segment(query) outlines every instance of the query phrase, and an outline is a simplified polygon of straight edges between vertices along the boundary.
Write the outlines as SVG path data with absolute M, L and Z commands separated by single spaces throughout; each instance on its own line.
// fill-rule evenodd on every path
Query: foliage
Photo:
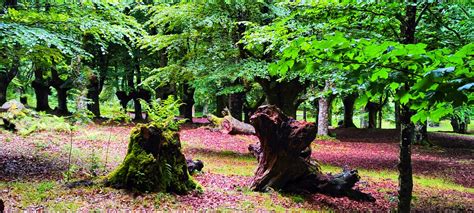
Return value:
M 149 104 L 142 102 L 145 108 L 148 113 L 149 118 L 153 124 L 157 125 L 163 128 L 168 128 L 175 131 L 178 130 L 180 125 L 186 121 L 184 120 L 176 120 L 176 112 L 178 111 L 180 104 L 179 100 L 175 100 L 174 96 L 169 96 L 166 100 L 154 101 Z

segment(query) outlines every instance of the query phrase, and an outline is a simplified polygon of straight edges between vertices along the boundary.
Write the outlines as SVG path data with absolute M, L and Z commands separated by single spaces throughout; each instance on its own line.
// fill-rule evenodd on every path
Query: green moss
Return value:
M 198 184 L 192 179 L 188 173 L 185 158 L 181 151 L 181 147 L 177 132 L 167 129 L 161 128 L 154 124 L 138 124 L 131 132 L 130 140 L 126 157 L 120 166 L 107 177 L 107 184 L 117 188 L 123 188 L 145 192 L 170 192 L 183 193 L 200 188 Z

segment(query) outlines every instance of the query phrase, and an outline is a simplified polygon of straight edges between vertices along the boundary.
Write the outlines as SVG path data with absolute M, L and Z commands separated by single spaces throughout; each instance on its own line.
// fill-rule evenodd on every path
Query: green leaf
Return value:
M 411 94 L 407 92 L 407 93 L 404 94 L 400 99 L 400 103 L 403 104 L 407 104 L 412 96 L 411 95 Z
M 400 84 L 396 82 L 392 82 L 389 86 L 392 90 L 395 90 L 399 88 Z

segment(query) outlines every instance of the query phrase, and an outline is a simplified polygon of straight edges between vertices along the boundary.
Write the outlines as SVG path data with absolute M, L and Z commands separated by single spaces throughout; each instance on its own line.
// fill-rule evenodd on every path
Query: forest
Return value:
M 435 1 L 409 0 L 397 2 L 333 0 L 223 0 L 201 1 L 173 0 L 0 0 L 0 212 L 153 211 L 211 210 L 216 211 L 416 212 L 421 211 L 474 212 L 474 4 L 470 1 Z

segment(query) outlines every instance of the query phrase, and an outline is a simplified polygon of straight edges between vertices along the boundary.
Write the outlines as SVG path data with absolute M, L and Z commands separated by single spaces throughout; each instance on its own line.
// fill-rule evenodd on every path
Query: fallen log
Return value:
M 221 113 L 225 116 L 221 118 L 216 116 L 210 113 L 207 117 L 210 123 L 211 123 L 219 129 L 222 133 L 229 134 L 237 134 L 254 135 L 255 133 L 255 128 L 251 125 L 243 122 L 236 119 L 229 113 L 228 109 L 226 109 Z
M 310 145 L 316 136 L 316 127 L 313 123 L 309 123 L 304 121 L 297 121 L 283 114 L 281 110 L 274 106 L 269 105 L 259 107 L 255 113 L 251 118 L 251 123 L 255 128 L 257 137 L 259 138 L 260 144 L 249 145 L 249 150 L 257 157 L 258 163 L 258 167 L 251 183 L 251 189 L 255 191 L 266 191 L 271 188 L 277 190 L 295 193 L 322 193 L 337 197 L 344 196 L 357 200 L 370 201 L 376 201 L 372 196 L 353 189 L 354 185 L 359 181 L 360 177 L 357 170 L 352 170 L 345 168 L 342 173 L 335 175 L 327 175 L 322 173 L 318 164 L 310 158 L 311 152 Z

